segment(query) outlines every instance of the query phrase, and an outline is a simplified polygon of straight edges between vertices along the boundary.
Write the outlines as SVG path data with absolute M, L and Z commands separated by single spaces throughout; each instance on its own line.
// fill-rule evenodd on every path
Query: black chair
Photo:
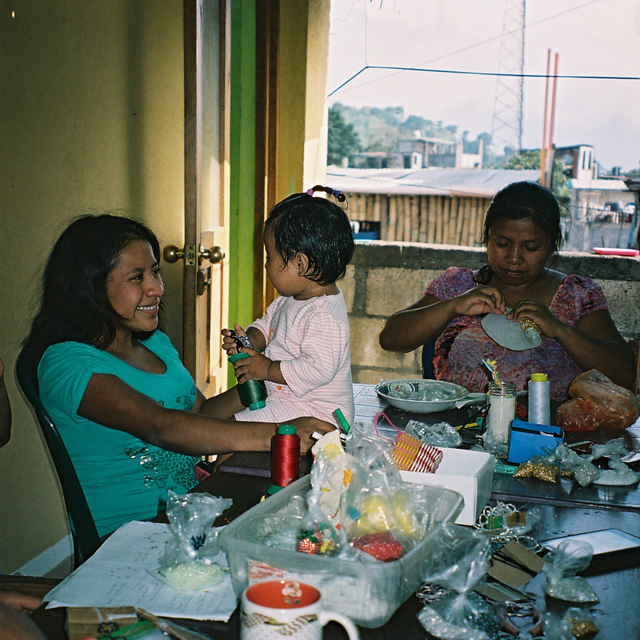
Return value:
M 423 379 L 435 379 L 435 376 L 433 366 L 433 360 L 435 352 L 435 346 L 436 340 L 434 339 L 424 344 L 422 350 L 422 363 Z
M 68 453 L 56 427 L 41 402 L 38 393 L 30 375 L 27 357 L 23 351 L 19 354 L 16 364 L 16 374 L 18 382 L 35 413 L 62 487 L 63 497 L 69 518 L 74 546 L 74 564 L 76 568 L 86 560 L 97 550 L 101 542 L 83 491 Z

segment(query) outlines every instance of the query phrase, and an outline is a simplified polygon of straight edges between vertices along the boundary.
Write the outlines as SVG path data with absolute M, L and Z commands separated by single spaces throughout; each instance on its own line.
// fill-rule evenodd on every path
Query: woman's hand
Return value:
M 492 313 L 502 315 L 506 314 L 506 308 L 503 297 L 499 290 L 493 287 L 480 286 L 472 289 L 449 300 L 456 315 L 459 316 L 474 316 Z
M 553 315 L 547 306 L 540 302 L 528 300 L 522 300 L 515 304 L 507 318 L 520 322 L 526 318 L 528 318 L 536 324 L 545 337 L 553 339 L 557 339 L 561 331 L 566 325 Z
M 292 424 L 296 427 L 297 433 L 300 437 L 301 441 L 301 453 L 307 453 L 316 441 L 310 437 L 315 432 L 322 434 L 329 432 L 336 429 L 335 425 L 312 417 L 300 417 L 287 422 L 287 424 Z
M 36 609 L 40 606 L 41 602 L 40 598 L 12 590 L 0 590 L 0 603 L 8 606 L 15 611 L 32 611 Z

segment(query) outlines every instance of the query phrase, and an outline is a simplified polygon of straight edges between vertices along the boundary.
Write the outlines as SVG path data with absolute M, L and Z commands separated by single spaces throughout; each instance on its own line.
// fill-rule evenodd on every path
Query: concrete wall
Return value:
M 456 265 L 476 268 L 485 263 L 485 249 L 411 243 L 390 243 L 371 241 L 357 244 L 354 258 L 341 285 L 350 312 L 353 375 L 355 382 L 376 383 L 383 379 L 421 377 L 421 350 L 406 354 L 384 352 L 379 346 L 378 337 L 386 319 L 393 313 L 411 304 L 421 297 L 430 281 L 449 266 Z M 611 307 L 613 319 L 625 338 L 640 339 L 640 259 L 597 256 L 585 253 L 562 253 L 554 259 L 551 266 L 565 273 L 579 273 L 593 278 L 602 286 Z

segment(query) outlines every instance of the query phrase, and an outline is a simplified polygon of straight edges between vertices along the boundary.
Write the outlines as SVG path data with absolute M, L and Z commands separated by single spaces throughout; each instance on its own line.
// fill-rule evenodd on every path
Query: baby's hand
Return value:
M 251 343 L 244 329 L 238 324 L 234 325 L 234 330 L 224 329 L 221 332 L 224 337 L 222 343 L 222 348 L 230 355 L 234 355 L 238 352 L 238 348 L 242 346 L 248 347 Z
M 242 348 L 241 351 L 250 355 L 250 357 L 239 360 L 234 363 L 235 373 L 239 382 L 242 383 L 252 379 L 259 380 L 264 380 L 268 378 L 269 366 L 273 361 L 254 349 Z

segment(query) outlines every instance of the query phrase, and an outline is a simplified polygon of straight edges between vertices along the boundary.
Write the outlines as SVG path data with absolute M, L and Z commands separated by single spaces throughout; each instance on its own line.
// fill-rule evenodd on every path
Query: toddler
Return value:
M 333 413 L 338 407 L 350 423 L 354 418 L 354 408 L 350 352 L 350 331 L 346 306 L 343 295 L 335 283 L 343 277 L 354 252 L 353 235 L 347 215 L 338 205 L 328 199 L 313 197 L 314 191 L 324 191 L 343 203 L 345 195 L 327 187 L 316 186 L 304 193 L 292 195 L 275 206 L 266 221 L 263 235 L 267 275 L 280 296 L 267 308 L 265 315 L 250 325 L 245 333 L 239 325 L 235 325 L 236 333 L 249 339 L 254 348 L 240 348 L 251 356 L 235 363 L 235 372 L 240 384 L 252 379 L 265 381 L 268 397 L 264 408 L 253 411 L 246 409 L 234 415 L 237 421 L 283 422 L 304 414 L 337 424 Z M 230 330 L 224 329 L 222 347 L 230 354 L 236 353 L 237 344 Z

